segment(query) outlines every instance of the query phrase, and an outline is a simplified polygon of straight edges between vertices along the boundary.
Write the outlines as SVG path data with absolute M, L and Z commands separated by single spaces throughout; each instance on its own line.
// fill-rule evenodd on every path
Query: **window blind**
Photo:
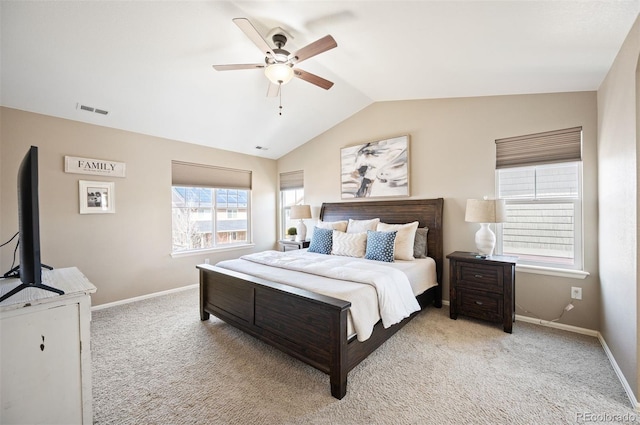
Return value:
M 494 140 L 496 144 L 496 169 L 527 166 L 551 163 L 581 161 L 581 144 L 582 127 L 571 128 L 540 133 Z
M 172 185 L 177 186 L 200 187 L 222 188 L 229 189 L 245 189 L 250 190 L 252 185 L 252 171 L 219 167 L 208 165 L 183 162 L 179 161 L 172 161 Z
M 304 173 L 301 169 L 300 171 L 296 171 L 283 173 L 280 174 L 280 191 L 286 190 L 299 189 L 304 189 Z

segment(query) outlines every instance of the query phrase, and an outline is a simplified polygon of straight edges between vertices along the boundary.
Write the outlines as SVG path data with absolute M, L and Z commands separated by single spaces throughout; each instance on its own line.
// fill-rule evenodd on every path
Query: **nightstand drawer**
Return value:
M 503 293 L 502 268 L 498 267 L 478 264 L 474 263 L 458 262 L 458 285 L 475 288 L 482 290 L 487 290 L 502 294 Z
M 504 312 L 503 298 L 502 295 L 483 292 L 459 288 L 457 295 L 457 307 L 460 314 L 487 320 L 500 322 L 503 318 Z

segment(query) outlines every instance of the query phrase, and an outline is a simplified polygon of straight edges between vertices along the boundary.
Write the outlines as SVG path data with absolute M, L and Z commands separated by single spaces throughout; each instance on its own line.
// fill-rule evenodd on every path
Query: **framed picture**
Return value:
M 104 182 L 80 180 L 79 183 L 79 192 L 80 214 L 105 213 L 115 213 L 114 182 Z
M 397 137 L 341 148 L 341 187 L 342 199 L 409 196 L 409 136 L 405 135 Z

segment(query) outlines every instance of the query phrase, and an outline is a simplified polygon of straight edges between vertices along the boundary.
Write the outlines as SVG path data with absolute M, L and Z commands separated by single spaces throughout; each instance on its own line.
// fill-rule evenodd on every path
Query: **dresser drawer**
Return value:
M 481 319 L 500 322 L 504 316 L 504 303 L 502 295 L 484 292 L 475 291 L 470 289 L 458 288 L 457 293 L 457 303 L 458 313 Z
M 503 293 L 503 283 L 502 268 L 498 267 L 467 262 L 458 262 L 457 268 L 458 278 L 457 284 L 465 287 L 474 288 L 485 291 L 488 290 L 499 294 Z

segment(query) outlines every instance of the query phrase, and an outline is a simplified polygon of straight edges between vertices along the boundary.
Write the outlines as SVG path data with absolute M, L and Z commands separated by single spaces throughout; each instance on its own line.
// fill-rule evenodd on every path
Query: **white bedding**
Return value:
M 409 291 L 415 296 L 436 285 L 435 262 L 431 258 L 386 263 L 358 258 L 309 253 L 303 250 L 285 252 L 269 251 L 265 253 L 252 254 L 239 259 L 223 261 L 217 264 L 220 267 L 248 274 L 276 282 L 305 289 L 310 291 L 348 301 L 352 304 L 348 316 L 348 335 L 356 333 L 359 341 L 364 341 L 370 337 L 374 326 L 381 318 L 385 318 L 386 313 L 380 314 L 378 299 L 380 295 L 375 287 L 376 283 L 360 283 L 351 280 L 357 280 L 357 275 L 366 275 L 365 271 L 377 270 L 378 274 L 389 276 L 396 274 L 400 271 L 407 277 L 398 279 L 407 281 L 410 285 Z M 391 316 L 386 318 L 385 327 L 408 316 L 411 312 L 419 310 L 416 303 L 403 312 L 392 311 Z M 297 270 L 290 270 L 263 264 L 269 262 L 268 257 L 272 258 L 277 263 L 297 264 Z M 327 277 L 317 274 L 322 267 L 316 265 L 324 263 L 331 266 L 329 274 L 339 279 Z M 361 271 L 350 272 L 345 270 L 343 266 L 348 263 Z M 406 302 L 406 290 L 404 296 L 402 303 Z M 397 301 L 391 304 L 398 308 Z M 389 286 L 383 282 L 383 286 Z

